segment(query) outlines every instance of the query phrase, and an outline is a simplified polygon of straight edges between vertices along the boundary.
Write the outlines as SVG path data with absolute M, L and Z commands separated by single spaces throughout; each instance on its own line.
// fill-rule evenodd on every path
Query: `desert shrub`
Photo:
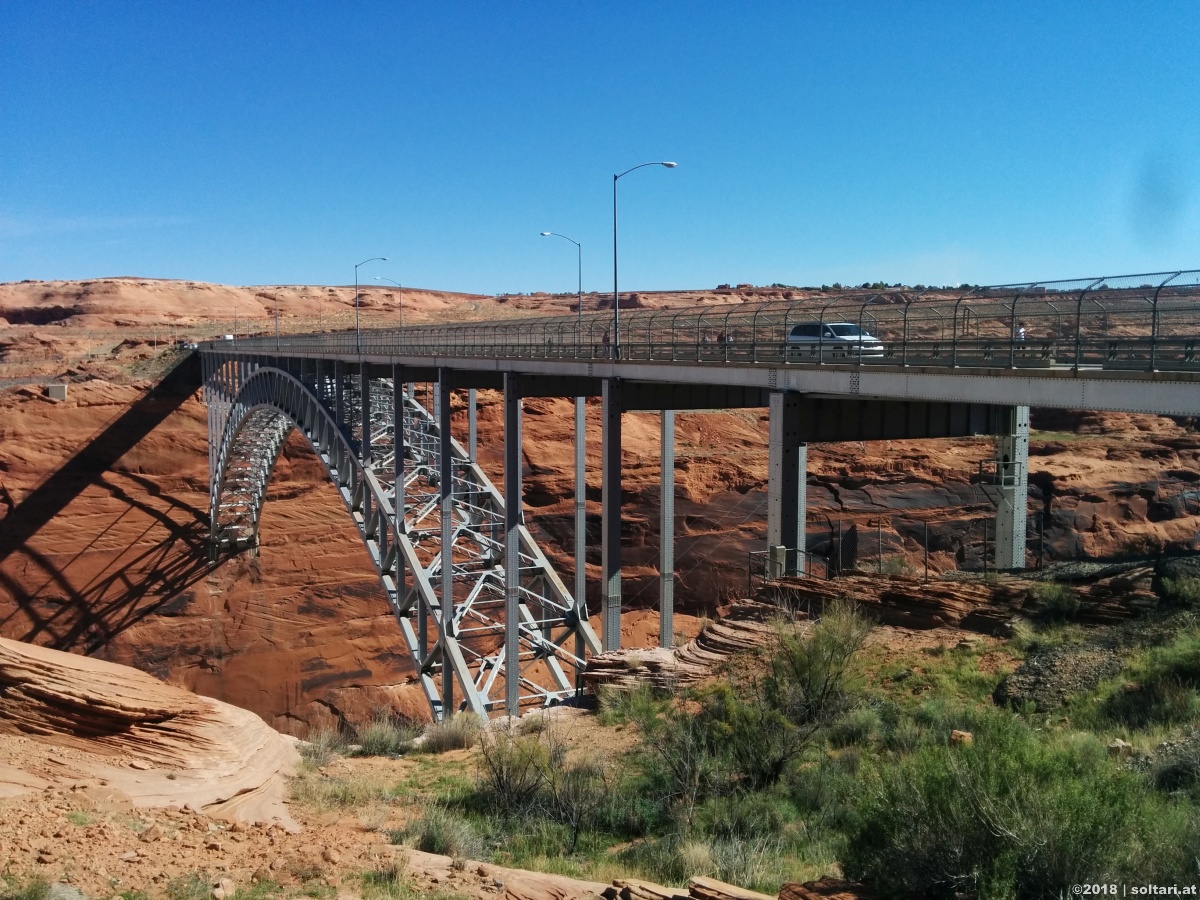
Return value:
M 1077 620 L 1081 607 L 1078 595 L 1069 585 L 1055 582 L 1044 582 L 1034 586 L 1032 593 L 1034 597 L 1041 605 L 1040 615 L 1043 619 L 1053 622 L 1064 622 Z
M 879 766 L 862 792 L 845 859 L 845 872 L 893 892 L 945 898 L 963 892 L 977 897 L 1057 897 L 1078 883 L 1118 880 L 1120 875 L 1143 874 L 1148 863 L 1139 835 L 1149 828 L 1144 784 L 1136 775 L 1077 755 L 1068 748 L 1046 746 L 1021 721 L 995 713 L 988 727 L 978 730 L 973 746 L 947 747 L 931 744 L 899 762 Z
M 1184 575 L 1176 578 L 1164 577 L 1161 582 L 1162 596 L 1171 603 L 1182 606 L 1189 607 L 1200 605 L 1200 578 Z
M 497 726 L 483 734 L 479 740 L 480 762 L 479 790 L 486 798 L 486 803 L 502 815 L 520 815 L 528 813 L 541 803 L 549 760 L 549 751 L 537 734 L 530 735 L 520 734 L 515 730 Z
M 398 863 L 394 863 L 389 866 L 371 871 L 364 872 L 362 876 L 362 894 L 365 900 L 404 900 L 412 894 L 407 884 L 405 865 Z
M 780 834 L 788 820 L 795 817 L 780 799 L 764 791 L 709 801 L 698 810 L 696 816 L 696 832 L 712 838 L 731 839 L 742 837 L 775 837 Z
M 338 756 L 346 753 L 348 745 L 346 739 L 335 729 L 321 728 L 310 732 L 308 739 L 299 745 L 299 751 L 304 762 L 313 767 L 319 768 L 326 765 Z
M 793 806 L 805 819 L 809 831 L 818 826 L 842 831 L 849 827 L 853 817 L 859 789 L 858 760 L 837 755 L 824 758 L 818 763 L 798 767 L 789 774 L 786 785 L 788 796 Z
M 421 751 L 429 753 L 439 753 L 468 748 L 474 745 L 478 738 L 480 730 L 480 722 L 474 714 L 462 711 L 441 722 L 434 723 L 426 728 L 420 746 Z
M 1200 720 L 1200 634 L 1193 630 L 1179 634 L 1171 644 L 1150 650 L 1140 662 L 1132 666 L 1125 674 L 1133 680 L 1114 687 L 1099 707 L 1103 716 L 1109 720 L 1137 730 L 1162 725 L 1168 727 Z
M 411 750 L 415 739 L 420 733 L 420 729 L 411 723 L 400 721 L 388 715 L 378 714 L 366 725 L 358 729 L 357 736 L 360 756 L 398 756 Z
M 1194 799 L 1200 801 L 1200 744 L 1193 741 L 1174 752 L 1167 755 L 1156 762 L 1152 770 L 1152 781 L 1158 789 L 1167 792 L 1183 791 L 1191 794 Z
M 22 883 L 9 875 L 5 874 L 3 883 L 0 887 L 0 900 L 46 900 L 50 892 L 50 883 L 42 877 L 36 877 Z
M 424 852 L 440 854 L 457 859 L 477 859 L 484 853 L 483 841 L 469 821 L 440 806 L 434 806 L 427 809 L 424 815 L 404 831 L 405 842 Z
M 646 721 L 660 714 L 668 705 L 668 697 L 645 683 L 632 690 L 623 690 L 608 686 L 600 688 L 598 696 L 598 720 L 601 725 L 610 726 Z
M 904 715 L 895 724 L 885 730 L 882 741 L 884 747 L 888 750 L 898 753 L 909 753 L 915 751 L 919 746 L 923 737 L 923 730 L 912 717 Z
M 904 557 L 893 557 L 886 558 L 882 565 L 882 570 L 883 574 L 891 576 L 907 576 L 913 574 L 913 568 Z
M 208 900 L 211 892 L 211 879 L 206 871 L 191 871 L 179 875 L 169 881 L 165 888 L 165 893 L 169 900 Z
M 849 603 L 834 603 L 829 606 L 806 635 L 792 626 L 779 629 L 774 650 L 768 662 L 768 674 L 763 683 L 763 699 L 771 707 L 777 710 L 803 735 L 810 735 L 834 721 L 854 705 L 858 682 L 853 666 L 855 656 L 861 649 L 871 626 Z
M 866 744 L 882 730 L 882 722 L 879 713 L 871 707 L 863 706 L 853 710 L 840 721 L 833 725 L 829 732 L 829 743 L 836 748 Z
M 296 802 L 322 810 L 355 808 L 384 801 L 387 795 L 384 786 L 372 779 L 360 776 L 326 777 L 314 772 L 302 772 L 291 780 L 291 796 Z

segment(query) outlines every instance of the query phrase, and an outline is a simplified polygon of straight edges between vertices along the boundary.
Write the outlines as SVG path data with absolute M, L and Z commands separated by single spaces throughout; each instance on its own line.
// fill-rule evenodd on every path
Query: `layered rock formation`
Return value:
M 284 777 L 299 759 L 293 744 L 251 712 L 168 685 L 136 669 L 91 658 L 0 638 L 0 740 L 6 762 L 0 770 L 0 796 L 14 796 L 37 789 L 84 785 L 121 794 L 139 808 L 184 807 L 234 821 L 276 823 L 293 830 L 296 826 L 283 803 L 285 795 Z

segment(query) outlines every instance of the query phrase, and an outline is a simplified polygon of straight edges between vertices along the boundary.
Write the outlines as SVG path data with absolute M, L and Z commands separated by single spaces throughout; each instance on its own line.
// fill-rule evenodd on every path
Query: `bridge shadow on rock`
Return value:
M 165 377 L 87 442 L 75 455 L 18 503 L 8 499 L 0 523 L 0 592 L 11 596 L 14 606 L 0 621 L 0 634 L 46 645 L 59 649 L 93 653 L 117 635 L 184 592 L 207 573 L 207 511 L 167 492 L 153 479 L 137 473 L 112 471 L 117 462 L 184 405 L 200 385 L 199 359 L 192 354 L 176 365 Z M 69 544 L 60 540 L 51 523 L 87 492 L 87 520 L 99 520 L 94 528 L 76 527 Z

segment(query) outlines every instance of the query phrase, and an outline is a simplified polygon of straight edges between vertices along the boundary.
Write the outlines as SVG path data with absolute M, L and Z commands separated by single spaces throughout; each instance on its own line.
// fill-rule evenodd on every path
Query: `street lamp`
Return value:
M 613 176 L 613 239 L 614 261 L 614 298 L 612 356 L 615 360 L 620 358 L 619 332 L 619 303 L 618 280 L 618 250 L 617 183 L 620 178 L 635 170 L 648 166 L 660 165 L 667 168 L 675 168 L 678 163 L 671 161 L 647 162 L 633 167 Z
M 361 333 L 359 311 L 359 297 L 358 270 L 360 266 L 372 261 L 387 261 L 388 257 L 375 257 L 363 261 L 359 263 L 355 264 L 355 302 L 356 340 L 357 352 L 361 354 Z
M 384 281 L 394 284 L 399 290 L 399 297 L 398 301 L 399 311 L 399 327 L 403 329 L 403 318 L 402 295 L 402 286 L 399 282 L 389 278 L 377 276 L 375 276 L 373 280 Z
M 577 293 L 578 305 L 578 323 L 576 341 L 576 350 L 577 356 L 579 355 L 582 337 L 582 309 L 581 264 L 581 244 L 573 239 L 558 233 L 545 231 L 540 233 L 543 236 L 558 236 L 576 245 L 577 249 L 577 259 L 578 281 Z

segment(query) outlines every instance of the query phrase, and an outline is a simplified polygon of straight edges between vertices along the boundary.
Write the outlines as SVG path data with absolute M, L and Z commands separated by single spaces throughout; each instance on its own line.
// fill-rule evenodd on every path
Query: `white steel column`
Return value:
M 477 388 L 469 388 L 468 393 L 468 460 L 473 463 L 478 462 L 477 453 Z
M 447 638 L 454 638 L 453 551 L 453 454 L 451 443 L 451 391 L 448 384 L 449 369 L 439 369 L 438 389 L 436 393 L 439 434 L 440 539 L 441 565 L 441 613 L 438 625 L 442 644 L 442 696 L 444 716 L 451 716 L 455 709 L 454 697 L 454 676 Z
M 1030 418 L 1028 406 L 1012 407 L 1012 432 L 998 440 L 996 477 L 999 490 L 997 508 L 995 542 L 995 566 L 997 570 L 1025 569 L 1026 528 L 1027 524 L 1029 440 Z
M 675 458 L 674 437 L 674 410 L 661 410 L 661 441 L 660 520 L 660 620 L 659 639 L 660 647 L 672 648 L 674 640 L 673 623 L 675 566 L 674 559 L 674 530 L 675 524 L 674 505 L 675 497 L 674 462 Z
M 806 533 L 806 481 L 807 445 L 799 440 L 799 395 L 791 392 L 771 392 L 769 400 L 769 451 L 767 548 L 782 546 L 795 553 L 795 563 L 787 567 L 791 572 L 801 574 L 805 571 Z
M 605 378 L 602 387 L 603 420 L 602 443 L 602 644 L 604 651 L 620 649 L 620 642 L 622 588 L 621 567 L 621 508 L 622 502 L 621 467 L 621 419 L 622 415 L 619 379 Z
M 511 373 L 504 374 L 504 489 L 505 515 L 505 646 L 504 663 L 506 712 L 511 716 L 519 716 L 519 695 L 520 683 L 518 627 L 521 620 L 520 547 L 519 527 L 522 523 L 522 504 L 521 404 L 519 377 Z
M 574 590 L 575 610 L 578 621 L 587 621 L 586 596 L 586 403 L 586 397 L 575 397 L 575 497 L 575 569 Z M 586 648 L 582 634 L 577 631 L 575 637 L 575 654 L 577 658 L 584 658 Z M 581 686 L 581 680 L 577 677 L 577 688 Z

